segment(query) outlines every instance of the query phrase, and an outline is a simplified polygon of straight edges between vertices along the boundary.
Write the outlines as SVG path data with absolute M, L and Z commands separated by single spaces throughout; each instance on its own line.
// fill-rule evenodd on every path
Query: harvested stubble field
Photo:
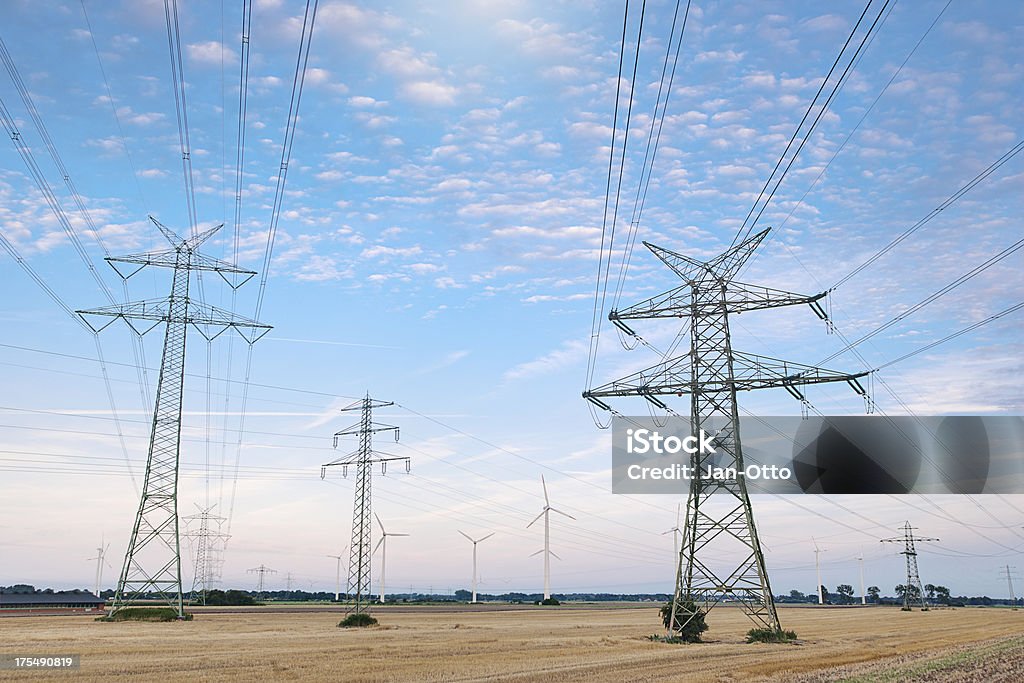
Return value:
M 705 644 L 685 646 L 649 642 L 646 636 L 657 631 L 657 608 L 609 609 L 596 606 L 592 609 L 529 609 L 499 612 L 377 612 L 381 626 L 358 630 L 337 629 L 338 612 L 276 613 L 271 609 L 239 614 L 198 614 L 194 621 L 177 623 L 98 623 L 84 617 L 33 617 L 0 619 L 0 652 L 11 654 L 81 654 L 81 670 L 57 673 L 0 671 L 0 680 L 50 680 L 72 678 L 77 681 L 146 680 L 248 681 L 261 680 L 359 681 L 610 681 L 886 680 L 1024 681 L 1024 612 L 996 609 L 964 609 L 906 613 L 894 608 L 781 608 L 783 626 L 798 631 L 800 642 L 786 645 L 744 644 L 743 635 L 750 625 L 736 608 L 721 607 L 711 612 Z

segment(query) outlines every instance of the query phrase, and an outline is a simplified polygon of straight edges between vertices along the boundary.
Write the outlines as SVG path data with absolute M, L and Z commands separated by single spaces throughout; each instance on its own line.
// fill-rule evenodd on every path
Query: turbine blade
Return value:
M 544 492 L 546 506 L 550 506 L 550 504 L 548 494 L 546 487 L 546 483 L 543 474 L 542 476 L 542 484 Z
M 475 542 L 470 536 L 460 530 L 457 530 L 461 535 L 471 542 Z
M 529 528 L 542 517 L 545 515 L 548 509 L 546 507 L 541 513 L 528 524 L 526 528 Z
M 383 536 L 378 542 L 371 553 L 371 554 L 375 554 L 377 549 L 379 548 L 384 541 L 386 537 L 387 536 Z
M 381 521 L 379 517 L 375 512 L 374 516 L 380 527 L 383 534 L 386 534 L 386 532 Z
M 495 532 L 493 532 L 483 537 L 476 542 L 481 542 L 489 538 L 494 535 L 495 535 Z
M 551 555 L 555 557 L 556 559 L 560 560 L 563 558 L 561 558 L 553 551 L 549 551 Z
M 571 519 L 576 520 L 576 518 L 566 513 L 554 508 L 550 508 L 552 512 L 553 511 L 556 512 Z
M 544 552 L 544 549 L 541 549 L 531 554 L 530 557 L 533 557 L 539 554 Z
M 389 533 L 386 535 L 391 536 L 399 536 L 406 537 L 410 535 L 409 533 Z

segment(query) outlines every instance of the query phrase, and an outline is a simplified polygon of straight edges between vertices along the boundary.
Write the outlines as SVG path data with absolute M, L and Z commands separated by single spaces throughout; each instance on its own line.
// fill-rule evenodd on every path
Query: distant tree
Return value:
M 844 604 L 850 604 L 853 600 L 854 588 L 848 584 L 839 584 L 836 590 L 840 597 L 839 601 Z
M 791 599 L 795 601 L 802 601 L 806 598 L 805 594 L 799 591 L 794 589 L 795 590 L 791 590 L 789 594 Z
M 458 601 L 468 602 L 472 597 L 472 592 L 462 589 L 454 591 L 454 596 Z
M 867 596 L 870 601 L 874 603 L 878 603 L 880 598 L 880 588 L 877 586 L 869 586 L 867 589 Z
M 949 604 L 950 600 L 950 589 L 944 586 L 936 585 L 934 588 L 937 599 L 940 604 Z
M 905 595 L 909 593 L 909 600 L 911 603 L 919 601 L 921 597 L 920 589 L 915 585 L 910 585 L 909 587 L 903 584 L 900 584 L 895 587 L 896 594 L 902 602 L 905 598 Z
M 936 586 L 930 583 L 924 585 L 925 594 L 928 601 L 934 601 L 936 592 Z

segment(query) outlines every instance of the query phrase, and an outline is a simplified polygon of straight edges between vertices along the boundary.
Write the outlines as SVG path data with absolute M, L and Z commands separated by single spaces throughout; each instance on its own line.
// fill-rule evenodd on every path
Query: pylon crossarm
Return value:
M 362 462 L 373 463 L 377 463 L 397 461 L 410 461 L 409 456 L 396 456 L 380 457 L 377 453 L 370 454 L 365 458 L 357 451 L 321 466 L 325 468 L 333 466 L 358 464 Z
M 104 258 L 124 279 L 128 279 L 142 268 L 148 266 L 174 268 L 183 267 L 191 271 L 213 271 L 223 274 L 233 274 L 246 275 L 245 281 L 256 275 L 255 271 L 240 267 L 231 263 L 195 252 L 187 256 L 181 256 L 178 250 L 173 249 L 159 251 L 108 257 Z M 126 274 L 119 269 L 117 264 L 137 264 L 139 267 Z
M 690 392 L 691 374 L 691 365 L 688 355 L 678 357 L 584 392 L 584 397 L 590 400 L 606 397 L 625 396 L 635 396 L 647 394 L 668 394 L 675 393 L 682 394 Z M 677 387 L 674 391 L 660 391 L 669 385 Z M 594 401 L 598 406 L 605 407 L 604 402 Z
M 732 379 L 719 375 L 700 383 L 701 392 L 708 394 L 732 389 L 738 391 L 797 386 L 835 382 L 849 382 L 856 390 L 860 385 L 854 381 L 870 373 L 844 373 L 762 356 L 733 351 L 734 375 Z M 590 399 L 620 396 L 642 396 L 663 408 L 664 404 L 651 398 L 663 395 L 688 395 L 692 393 L 694 384 L 689 356 L 680 356 L 670 360 L 585 392 L 584 397 Z M 857 393 L 863 393 L 862 387 Z
M 813 295 L 805 295 L 762 286 L 730 281 L 726 291 L 726 303 L 729 313 L 739 313 L 747 311 L 760 310 L 802 304 L 813 304 L 825 297 L 828 292 L 823 292 Z M 816 308 L 816 314 L 820 315 Z
M 253 344 L 271 330 L 272 326 L 264 324 L 208 304 L 190 300 L 187 313 L 183 315 L 172 315 L 170 311 L 174 309 L 169 298 L 162 298 L 76 311 L 88 323 L 86 316 L 102 316 L 124 319 L 138 334 L 143 335 L 155 328 L 158 324 L 168 322 L 175 323 L 192 324 L 205 339 L 212 340 L 230 328 L 234 329 L 247 341 Z M 151 321 L 152 325 L 139 326 L 132 324 L 132 320 Z M 99 328 L 92 328 L 98 331 L 106 328 L 110 322 Z M 215 328 L 216 332 L 211 333 L 210 328 Z
M 717 300 L 694 303 L 691 285 L 682 285 L 621 310 L 612 310 L 609 314 L 609 320 L 615 323 L 625 320 L 671 318 L 684 318 L 721 312 L 722 304 Z M 813 305 L 827 295 L 826 291 L 813 295 L 805 295 L 762 286 L 729 281 L 725 295 L 725 306 L 728 313 L 737 313 L 803 304 L 810 304 L 818 317 L 822 317 L 824 313 L 820 306 Z M 635 336 L 631 328 L 623 324 L 616 324 L 626 333 Z
M 860 384 L 853 384 L 856 379 L 866 376 L 870 372 L 845 373 L 758 355 L 734 351 L 733 356 L 734 379 L 732 383 L 736 390 L 747 390 L 816 384 L 834 382 L 847 382 L 856 388 Z
M 650 319 L 680 317 L 687 317 L 690 313 L 691 292 L 689 285 L 682 285 L 668 291 L 623 309 L 610 311 L 608 319 L 614 323 L 618 321 L 633 319 Z M 636 334 L 626 325 L 616 325 L 632 336 Z
M 350 427 L 335 433 L 334 436 L 337 437 L 355 435 L 362 433 L 375 433 L 392 430 L 395 430 L 397 435 L 399 427 L 375 423 L 362 430 L 359 424 L 354 425 Z

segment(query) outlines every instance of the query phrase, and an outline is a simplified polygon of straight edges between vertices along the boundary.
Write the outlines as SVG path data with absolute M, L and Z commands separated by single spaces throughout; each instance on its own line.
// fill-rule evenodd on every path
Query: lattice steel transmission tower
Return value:
M 609 320 L 626 334 L 639 338 L 625 321 L 662 318 L 684 318 L 690 327 L 690 351 L 618 380 L 586 391 L 582 395 L 603 410 L 613 411 L 604 399 L 639 395 L 661 410 L 671 409 L 659 396 L 689 396 L 691 434 L 712 433 L 717 454 L 694 453 L 691 464 L 698 475 L 690 480 L 684 536 L 677 567 L 670 631 L 679 631 L 701 611 L 705 612 L 725 598 L 741 601 L 746 613 L 758 626 L 778 630 L 780 626 L 744 477 L 724 481 L 699 477 L 713 457 L 715 466 L 745 470 L 740 438 L 737 398 L 738 391 L 782 387 L 806 405 L 798 386 L 831 382 L 848 382 L 861 396 L 867 393 L 856 379 L 868 373 L 847 374 L 733 350 L 729 324 L 729 314 L 807 303 L 821 320 L 829 319 L 819 302 L 827 293 L 808 296 L 734 281 L 734 277 L 769 232 L 767 228 L 705 263 L 644 241 L 646 247 L 683 280 L 684 284 L 628 308 L 609 312 Z
M 105 259 L 123 279 L 127 280 L 147 266 L 173 268 L 170 296 L 162 299 L 147 300 L 77 312 L 97 333 L 121 318 L 140 336 L 165 323 L 165 337 L 149 444 L 145 477 L 139 506 L 111 610 L 111 615 L 141 599 L 156 596 L 178 611 L 179 618 L 184 617 L 178 506 L 178 490 L 182 405 L 187 329 L 191 326 L 209 341 L 232 327 L 251 345 L 270 330 L 268 326 L 193 299 L 189 296 L 192 271 L 214 271 L 236 289 L 257 273 L 199 253 L 196 249 L 223 226 L 218 225 L 185 240 L 150 216 L 151 220 L 172 246 L 167 250 Z M 88 322 L 92 315 L 110 319 L 98 328 Z M 117 264 L 132 264 L 129 269 Z
M 342 412 L 360 410 L 360 422 L 334 434 L 334 447 L 337 448 L 340 437 L 353 435 L 358 436 L 358 447 L 356 451 L 322 466 L 321 477 L 326 476 L 326 468 L 341 465 L 344 477 L 350 465 L 355 465 L 357 470 L 355 488 L 348 579 L 348 597 L 352 601 L 346 613 L 363 613 L 373 601 L 371 594 L 372 517 L 371 490 L 373 465 L 380 462 L 382 474 L 386 473 L 387 462 L 404 461 L 407 473 L 410 468 L 410 458 L 375 452 L 372 448 L 372 435 L 379 432 L 394 431 L 396 443 L 399 438 L 399 427 L 372 422 L 372 409 L 390 406 L 394 403 L 374 400 L 367 394 L 363 399 L 343 408 Z
M 911 611 L 913 603 L 919 604 L 922 610 L 928 610 L 924 600 L 924 591 L 919 576 L 915 542 L 928 542 L 937 541 L 941 539 L 935 538 L 914 537 L 913 528 L 908 520 L 902 528 L 904 533 L 902 537 L 897 537 L 879 540 L 885 542 L 903 543 L 905 548 L 900 554 L 904 554 L 906 558 L 907 579 L 904 587 L 903 606 L 903 611 Z
M 205 605 L 207 596 L 211 586 L 219 580 L 219 568 L 223 548 L 229 536 L 222 531 L 226 518 L 211 513 L 214 506 L 200 509 L 199 513 L 185 518 L 186 522 L 198 523 L 198 527 L 187 530 L 183 535 L 192 540 L 194 544 L 194 577 L 190 593 L 191 601 Z
M 254 573 L 258 575 L 257 594 L 258 598 L 262 598 L 264 587 L 265 574 L 271 573 L 269 574 L 277 573 L 277 570 L 272 569 L 262 564 L 259 567 L 248 569 L 246 573 Z

